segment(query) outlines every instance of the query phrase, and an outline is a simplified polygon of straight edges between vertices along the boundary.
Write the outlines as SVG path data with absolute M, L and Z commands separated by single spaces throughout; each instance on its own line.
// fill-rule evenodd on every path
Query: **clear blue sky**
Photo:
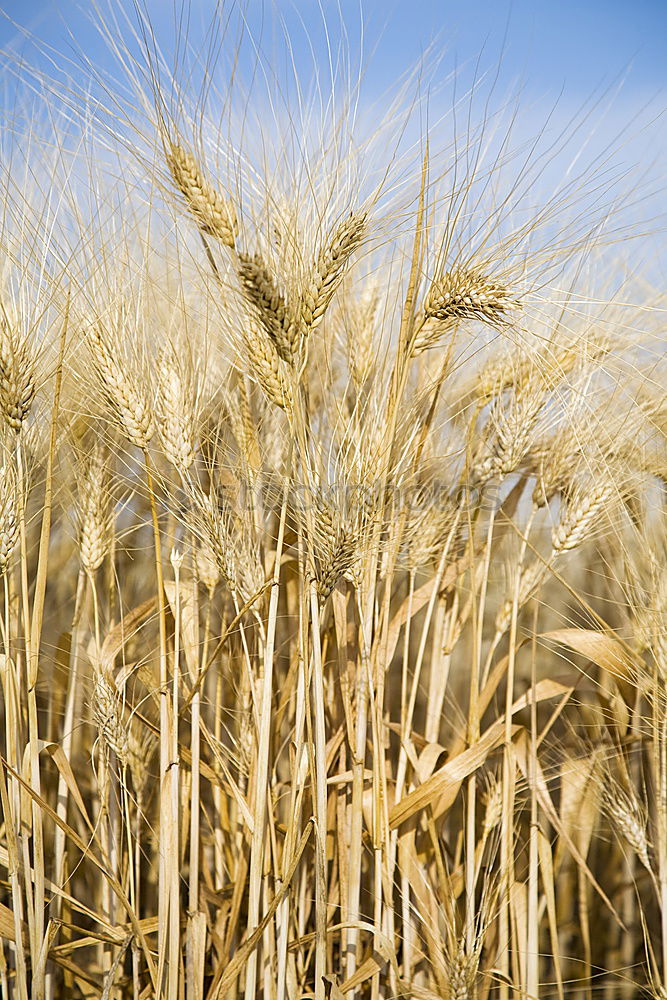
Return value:
M 493 59 L 498 53 L 503 35 L 507 33 L 506 60 L 515 74 L 537 91 L 556 94 L 564 87 L 571 95 L 583 95 L 627 72 L 626 91 L 649 98 L 667 90 L 667 0 L 486 0 L 320 0 L 247 0 L 250 23 L 256 30 L 263 16 L 267 24 L 272 10 L 285 17 L 290 30 L 298 37 L 298 20 L 303 17 L 318 46 L 323 42 L 317 35 L 323 12 L 334 34 L 342 19 L 354 40 L 359 38 L 360 8 L 366 25 L 367 51 L 376 50 L 369 67 L 369 86 L 383 86 L 419 57 L 420 53 L 436 39 L 448 51 L 450 60 L 466 63 L 484 48 Z M 0 0 L 0 8 L 11 18 L 57 48 L 66 43 L 66 25 L 77 37 L 93 38 L 86 24 L 93 3 L 63 0 Z M 144 0 L 152 19 L 159 24 L 169 21 L 181 0 Z M 213 0 L 190 0 L 194 21 L 209 16 L 214 7 Z M 4 19 L 0 24 L 0 44 L 17 43 L 17 30 Z
M 571 169 L 594 164 L 622 179 L 622 197 L 643 232 L 664 233 L 667 201 L 667 0 L 225 0 L 225 8 L 242 9 L 249 29 L 244 70 L 254 66 L 253 45 L 257 44 L 279 81 L 292 79 L 285 39 L 289 39 L 300 85 L 307 89 L 316 72 L 326 78 L 329 58 L 349 50 L 353 66 L 360 57 L 365 70 L 362 99 L 381 110 L 385 92 L 412 69 L 428 49 L 431 54 L 419 87 L 428 93 L 429 126 L 451 109 L 452 89 L 445 81 L 456 70 L 458 96 L 478 71 L 495 80 L 491 111 L 520 88 L 519 112 L 513 138 L 530 141 L 541 133 L 558 148 L 540 180 L 555 189 Z M 0 47 L 5 53 L 4 95 L 0 101 L 10 116 L 16 93 L 15 59 L 44 61 L 44 47 L 70 56 L 67 70 L 85 90 L 86 74 L 79 68 L 83 52 L 101 72 L 121 76 L 92 22 L 97 3 L 106 11 L 120 7 L 131 14 L 136 3 L 145 8 L 164 52 L 173 45 L 175 13 L 188 8 L 190 42 L 206 64 L 206 42 L 216 7 L 215 0 L 0 0 Z M 41 58 L 21 28 L 43 48 Z M 573 118 L 584 124 L 579 130 L 572 129 Z M 654 262 L 665 271 L 657 253 Z M 593 110 L 582 118 L 582 107 Z
M 285 61 L 285 35 L 290 39 L 297 60 L 312 77 L 313 63 L 326 75 L 328 43 L 334 50 L 348 46 L 356 58 L 361 44 L 366 69 L 364 94 L 375 99 L 411 68 L 429 46 L 441 57 L 438 72 L 423 83 L 437 93 L 438 81 L 457 68 L 463 80 L 470 80 L 479 56 L 481 69 L 498 75 L 497 94 L 522 87 L 521 118 L 527 133 L 538 129 L 556 106 L 552 124 L 566 128 L 569 120 L 594 93 L 600 99 L 593 116 L 596 150 L 610 142 L 619 149 L 623 165 L 643 164 L 661 188 L 667 176 L 667 0 L 339 0 L 238 0 L 232 5 L 244 8 L 250 32 L 271 61 L 273 51 Z M 93 0 L 0 0 L 7 18 L 0 18 L 0 47 L 32 61 L 35 52 L 16 25 L 22 26 L 38 41 L 77 58 L 74 50 L 84 51 L 102 71 L 113 62 L 91 24 Z M 203 35 L 215 10 L 215 0 L 137 0 L 144 5 L 165 47 L 174 36 L 174 12 L 189 4 L 192 42 L 203 49 Z M 103 8 L 120 4 L 130 12 L 135 0 L 97 0 Z

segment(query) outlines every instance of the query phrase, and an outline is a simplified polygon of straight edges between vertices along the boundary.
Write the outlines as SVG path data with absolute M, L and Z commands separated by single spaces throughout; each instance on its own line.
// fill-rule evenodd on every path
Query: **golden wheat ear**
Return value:
M 127 726 L 123 718 L 121 701 L 119 693 L 100 670 L 95 680 L 92 698 L 92 712 L 105 748 L 112 750 L 123 765 L 129 764 L 130 752 Z
M 12 554 L 17 546 L 19 534 L 19 525 L 16 490 L 17 490 L 16 475 L 13 467 L 10 463 L 10 459 L 6 457 L 5 462 L 0 468 L 0 576 L 6 574 L 11 561 Z
M 96 441 L 93 446 L 86 462 L 80 484 L 77 506 L 79 514 L 79 548 L 81 563 L 87 573 L 92 574 L 101 566 L 111 545 L 111 534 L 112 516 L 110 508 L 109 479 L 108 458 L 100 442 Z
M 114 339 L 100 324 L 96 324 L 89 330 L 89 341 L 91 346 L 93 365 L 110 408 L 116 419 L 119 428 L 130 443 L 143 450 L 147 448 L 154 432 L 154 426 L 151 406 L 136 378 L 132 380 L 117 346 L 114 345 Z
M 281 359 L 273 342 L 267 335 L 262 325 L 250 316 L 244 328 L 242 337 L 247 353 L 245 360 L 250 374 L 259 385 L 269 400 L 275 405 L 289 413 L 293 405 L 292 378 L 292 371 Z
M 412 346 L 412 354 L 417 355 L 439 344 L 444 334 L 459 322 L 476 321 L 494 327 L 506 326 L 514 312 L 520 308 L 520 299 L 504 284 L 493 280 L 482 267 L 454 268 L 434 280 L 424 303 L 422 314 L 418 319 Z
M 313 266 L 307 276 L 305 284 L 292 311 L 288 327 L 288 336 L 291 346 L 292 353 L 296 353 L 302 339 L 306 339 L 321 322 L 343 278 L 346 269 L 352 257 L 361 247 L 368 232 L 368 216 L 366 212 L 357 212 L 350 215 L 332 229 L 324 243 Z
M 282 293 L 278 290 L 275 279 L 268 266 L 259 254 L 250 255 L 242 253 L 237 253 L 237 271 L 242 289 L 250 307 L 255 310 L 258 319 L 263 326 L 282 360 L 290 363 L 293 359 L 292 346 L 286 329 L 287 309 Z
M 186 477 L 194 462 L 196 445 L 195 438 L 196 423 L 195 408 L 196 391 L 191 366 L 183 355 L 179 355 L 173 345 L 169 345 L 161 351 L 158 361 L 158 411 L 159 415 L 158 430 L 166 457 L 182 477 Z
M 206 178 L 195 157 L 177 142 L 169 141 L 165 152 L 167 164 L 174 182 L 183 197 L 185 204 L 202 233 L 218 240 L 225 246 L 234 250 L 238 233 L 238 223 L 235 210 L 231 200 L 222 196 Z
M 0 405 L 7 425 L 17 432 L 21 430 L 31 408 L 36 391 L 35 370 L 35 360 L 28 340 L 21 336 L 16 323 L 12 322 L 4 307 L 0 311 Z

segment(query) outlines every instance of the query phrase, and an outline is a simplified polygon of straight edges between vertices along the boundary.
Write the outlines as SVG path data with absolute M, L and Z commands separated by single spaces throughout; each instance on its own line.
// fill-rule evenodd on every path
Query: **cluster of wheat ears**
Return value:
M 18 116 L 2 174 L 2 292 L 0 300 L 0 629 L 1 649 L 0 992 L 3 1000 L 71 997 L 274 1000 L 411 997 L 422 1000 L 667 996 L 667 402 L 661 384 L 661 296 L 623 260 L 623 243 L 610 238 L 596 178 L 569 180 L 535 208 L 534 149 L 510 150 L 502 127 L 490 141 L 489 115 L 476 130 L 465 97 L 466 140 L 446 138 L 448 117 L 400 155 L 381 122 L 374 148 L 352 138 L 353 101 L 321 103 L 320 129 L 305 108 L 254 141 L 233 90 L 221 120 L 191 111 L 182 89 L 168 99 L 158 57 L 148 44 L 143 127 L 133 134 L 127 105 L 109 98 L 106 116 L 62 86 L 59 106 L 21 160 Z

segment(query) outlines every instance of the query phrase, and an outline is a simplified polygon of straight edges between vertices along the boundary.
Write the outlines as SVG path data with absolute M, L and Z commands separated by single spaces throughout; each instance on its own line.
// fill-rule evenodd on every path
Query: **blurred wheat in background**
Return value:
M 24 68 L 1 164 L 0 413 L 0 617 L 1 659 L 0 989 L 3 1000 L 75 998 L 465 1000 L 667 997 L 667 413 L 663 291 L 638 263 L 659 238 L 627 208 L 642 201 L 642 181 L 604 157 L 571 164 L 548 188 L 557 144 L 546 128 L 526 142 L 519 109 L 479 78 L 435 116 L 424 62 L 368 115 L 352 68 L 288 85 L 247 34 L 239 8 L 218 8 L 204 53 L 188 49 L 187 17 L 177 18 L 178 58 L 166 58 L 146 17 L 120 5 L 98 27 L 117 59 L 117 87 L 80 53 L 79 69 Z M 584 108 L 567 137 L 584 134 L 590 109 Z

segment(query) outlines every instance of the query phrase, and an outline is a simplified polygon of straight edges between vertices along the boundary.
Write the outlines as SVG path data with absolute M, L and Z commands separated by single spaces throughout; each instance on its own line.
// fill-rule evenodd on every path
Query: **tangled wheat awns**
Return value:
M 568 998 L 622 1000 L 667 992 L 667 451 L 660 311 L 644 280 L 633 290 L 622 267 L 618 303 L 609 281 L 617 266 L 608 240 L 596 248 L 568 236 L 562 191 L 556 198 L 559 232 L 541 233 L 546 209 L 525 226 L 499 153 L 489 174 L 455 142 L 409 170 L 389 143 L 354 142 L 348 117 L 305 137 L 291 113 L 278 142 L 261 116 L 253 148 L 252 109 L 231 87 L 229 122 L 200 108 L 188 121 L 189 95 L 159 93 L 153 121 L 123 128 L 118 101 L 101 137 L 83 109 L 80 170 L 35 160 L 62 192 L 54 218 L 37 209 L 34 190 L 3 216 L 3 247 L 11 274 L 0 316 L 0 796 L 0 991 L 3 999 L 331 1000 Z M 102 194 L 113 180 L 124 194 L 111 221 Z M 107 149 L 113 141 L 125 170 L 112 172 Z M 467 201 L 446 185 L 466 173 Z M 25 257 L 32 233 L 44 244 Z

